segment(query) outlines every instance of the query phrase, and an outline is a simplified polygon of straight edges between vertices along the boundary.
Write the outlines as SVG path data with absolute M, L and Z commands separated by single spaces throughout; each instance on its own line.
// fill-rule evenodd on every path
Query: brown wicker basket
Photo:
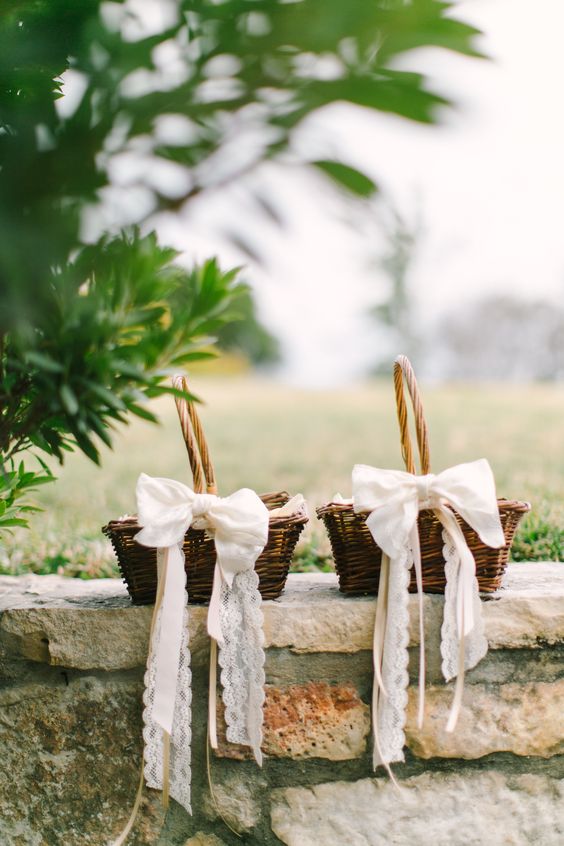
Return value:
M 367 514 L 355 514 L 352 504 L 343 504 L 331 502 L 317 509 L 317 515 L 324 522 L 331 544 L 341 592 L 352 594 L 364 594 L 377 593 L 378 588 L 382 553 L 366 525 Z M 485 545 L 459 514 L 455 514 L 476 562 L 476 570 L 480 592 L 491 593 L 499 588 L 506 568 L 510 549 L 516 528 L 522 516 L 530 510 L 530 503 L 498 499 L 498 506 L 506 543 L 501 549 L 493 549 Z M 404 376 L 413 406 L 422 475 L 430 472 L 429 439 L 420 396 L 411 364 L 405 356 L 399 356 L 394 363 L 394 380 L 402 453 L 408 473 L 416 473 L 409 429 L 403 382 Z M 424 591 L 432 593 L 444 593 L 445 585 L 442 526 L 431 510 L 423 510 L 418 521 L 421 550 Z M 410 591 L 416 591 L 415 575 L 412 571 Z
M 134 516 L 109 522 L 102 530 L 109 538 L 116 554 L 120 570 L 132 600 L 137 604 L 153 603 L 156 595 L 157 581 L 157 550 L 137 544 L 134 537 L 141 528 Z M 283 590 L 297 540 L 308 519 L 305 508 L 291 516 L 274 516 L 270 519 L 268 541 L 255 566 L 259 579 L 259 588 L 263 599 L 275 599 Z M 194 404 L 177 397 L 176 404 L 192 471 L 194 492 L 217 494 L 215 475 L 203 429 Z M 214 541 L 204 531 L 191 528 L 186 533 L 183 546 L 185 556 L 189 602 L 193 603 L 210 601 L 216 557 Z M 283 491 L 260 496 L 269 510 L 285 504 L 291 498 L 287 492 Z M 184 377 L 175 377 L 174 386 L 186 391 L 186 383 Z

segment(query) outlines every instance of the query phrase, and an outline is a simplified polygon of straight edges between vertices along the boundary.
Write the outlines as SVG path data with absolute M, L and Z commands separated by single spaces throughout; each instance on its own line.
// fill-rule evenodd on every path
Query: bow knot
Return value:
M 218 502 L 219 498 L 218 496 L 212 494 L 202 493 L 195 493 L 192 505 L 192 509 L 193 523 L 196 519 L 205 517 L 211 508 Z
M 415 484 L 418 500 L 420 510 L 432 508 L 431 491 L 431 485 L 435 478 L 434 474 L 428 474 L 415 477 Z

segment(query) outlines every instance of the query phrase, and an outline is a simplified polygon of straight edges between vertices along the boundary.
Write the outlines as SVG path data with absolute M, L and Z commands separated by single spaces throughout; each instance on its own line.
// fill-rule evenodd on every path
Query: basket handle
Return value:
M 394 362 L 394 383 L 401 444 L 401 449 L 407 472 L 415 474 L 416 470 L 413 456 L 413 452 L 408 423 L 407 407 L 404 392 L 404 378 L 410 396 L 413 408 L 420 463 L 420 473 L 424 475 L 430 473 L 430 456 L 428 431 L 421 399 L 415 375 L 409 359 L 403 355 L 399 355 Z
M 192 472 L 194 491 L 198 493 L 203 493 L 205 488 L 207 493 L 217 494 L 217 485 L 207 443 L 199 416 L 193 403 L 179 397 L 175 397 L 176 406 Z M 188 391 L 186 378 L 180 374 L 172 378 L 173 387 L 183 391 Z

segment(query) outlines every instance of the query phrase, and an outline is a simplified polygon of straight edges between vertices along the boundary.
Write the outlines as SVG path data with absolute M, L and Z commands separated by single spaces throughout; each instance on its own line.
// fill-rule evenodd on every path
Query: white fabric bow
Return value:
M 223 666 L 228 678 L 246 688 L 236 692 L 236 718 L 242 726 L 236 741 L 250 743 L 260 764 L 264 664 L 261 601 L 254 565 L 268 540 L 269 516 L 267 508 L 254 491 L 244 488 L 225 498 L 209 494 L 198 494 L 179 481 L 140 474 L 137 486 L 138 521 L 142 528 L 135 539 L 144 546 L 157 547 L 162 568 L 159 575 L 162 598 L 151 646 L 152 658 L 146 681 L 145 735 L 157 749 L 154 754 L 146 749 L 146 759 L 154 758 L 158 764 L 146 770 L 148 785 L 168 792 L 169 768 L 171 760 L 179 772 L 176 785 L 173 768 L 170 784 L 170 793 L 189 810 L 189 783 L 190 691 L 183 690 L 190 682 L 188 638 L 186 629 L 187 613 L 186 579 L 183 543 L 186 531 L 191 527 L 206 530 L 214 538 L 216 554 L 213 588 L 208 614 L 208 631 L 211 637 L 210 680 L 210 736 L 212 745 L 217 746 L 215 734 L 215 706 L 216 640 L 225 650 Z M 242 660 L 250 678 L 242 678 L 231 665 Z M 229 622 L 245 631 L 229 631 Z M 172 736 L 172 757 L 167 747 Z M 175 748 L 175 736 L 181 740 Z M 247 580 L 239 583 L 236 576 Z
M 142 529 L 136 536 L 136 541 L 146 546 L 169 549 L 167 576 L 162 603 L 163 621 L 157 655 L 157 675 L 153 718 L 164 730 L 171 733 L 172 727 L 184 603 L 185 577 L 182 543 L 188 527 L 207 529 L 213 534 L 217 556 L 213 590 L 208 616 L 208 632 L 221 645 L 223 638 L 219 617 L 219 593 L 222 580 L 231 588 L 235 574 L 252 569 L 267 542 L 269 518 L 267 508 L 254 491 L 244 488 L 225 498 L 209 494 L 198 494 L 182 483 L 170 479 L 156 478 L 141 473 L 137 486 L 138 519 Z
M 488 546 L 498 548 L 504 545 L 505 540 L 499 517 L 493 474 L 487 460 L 481 459 L 474 462 L 458 465 L 436 475 L 417 476 L 401 471 L 377 469 L 364 465 L 356 465 L 353 470 L 353 500 L 355 512 L 370 512 L 366 523 L 374 539 L 383 552 L 374 639 L 375 680 L 373 701 L 374 763 L 387 765 L 403 758 L 408 653 L 408 591 L 411 565 L 415 566 L 420 602 L 420 632 L 421 644 L 419 724 L 423 717 L 424 677 L 424 643 L 421 559 L 417 521 L 419 510 L 432 509 L 443 526 L 446 584 L 441 648 L 443 673 L 447 681 L 457 676 L 457 685 L 447 730 L 454 730 L 462 698 L 464 670 L 476 665 L 487 651 L 487 642 L 484 638 L 475 562 L 461 529 L 450 507 L 454 508 Z

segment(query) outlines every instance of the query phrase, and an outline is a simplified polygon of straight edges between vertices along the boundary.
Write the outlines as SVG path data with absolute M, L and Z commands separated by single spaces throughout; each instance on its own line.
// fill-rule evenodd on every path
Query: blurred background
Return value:
M 124 127 L 117 120 L 106 127 L 104 144 L 92 152 L 93 172 L 104 170 L 106 183 L 92 181 L 77 219 L 77 235 L 63 246 L 72 263 L 85 244 L 94 256 L 102 243 L 137 224 L 139 239 L 155 231 L 160 244 L 179 251 L 173 262 L 188 273 L 214 255 L 222 267 L 241 266 L 237 318 L 198 328 L 199 349 L 210 352 L 216 338 L 220 355 L 208 361 L 169 356 L 168 370 L 185 370 L 199 399 L 222 494 L 244 485 L 262 492 L 282 489 L 307 495 L 311 520 L 298 549 L 296 569 L 331 569 L 330 549 L 314 510 L 338 492 L 349 497 L 353 462 L 401 468 L 391 373 L 396 354 L 408 354 L 420 380 L 430 430 L 432 470 L 484 456 L 492 463 L 500 496 L 533 501 L 533 513 L 523 521 L 512 553 L 516 560 L 564 559 L 564 295 L 564 108 L 560 91 L 564 62 L 560 46 L 564 9 L 558 0 L 538 0 L 533 10 L 524 0 L 464 0 L 439 13 L 436 2 L 410 3 L 412 31 L 386 23 L 391 4 L 377 3 L 391 45 L 389 63 L 392 102 L 358 95 L 368 59 L 357 31 L 339 33 L 333 53 L 330 26 L 340 4 L 326 6 L 327 34 L 311 29 L 293 54 L 292 70 L 303 111 L 280 142 L 283 120 L 226 106 L 227 95 L 200 94 L 197 102 L 214 106 L 214 125 L 203 111 L 183 122 L 177 102 L 152 104 L 151 98 L 185 91 L 186 67 L 179 60 L 201 36 L 183 44 L 174 0 L 140 3 L 92 3 L 92 21 L 82 48 L 61 73 L 55 118 L 66 128 L 79 118 L 96 72 L 109 73 L 108 55 L 123 59 L 122 94 L 150 111 L 154 136 L 168 153 L 158 160 L 145 118 Z M 30 526 L 0 535 L 0 568 L 3 573 L 52 572 L 87 578 L 117 574 L 112 554 L 99 529 L 108 520 L 135 510 L 134 487 L 139 472 L 191 481 L 172 397 L 140 389 L 159 425 L 140 418 L 111 434 L 112 449 L 97 440 L 94 455 L 73 422 L 82 403 L 78 381 L 69 395 L 45 355 L 57 357 L 52 344 L 25 361 L 56 377 L 63 410 L 51 409 L 55 429 L 64 422 L 79 447 L 60 468 L 49 442 L 47 466 L 60 478 L 34 496 L 44 511 L 30 517 Z M 244 78 L 248 54 L 231 45 L 206 57 L 206 84 Z M 260 17 L 244 20 L 252 36 L 269 40 L 269 14 L 281 33 L 278 57 L 293 33 L 277 2 L 261 2 Z M 122 48 L 150 41 L 151 60 L 162 79 L 150 82 Z M 319 93 L 345 74 L 336 59 L 351 70 L 350 91 Z M 56 143 L 47 129 L 36 132 L 38 149 Z M 252 81 L 264 106 L 282 69 L 264 97 L 264 80 Z M 352 4 L 361 30 L 362 4 Z M 109 381 L 103 390 L 119 392 L 119 384 Z M 442 29 L 445 17 L 461 26 Z M 316 95 L 307 101 L 303 80 Z M 177 145 L 185 157 L 167 155 Z M 421 22 L 436 13 L 427 30 Z M 169 377 L 161 366 L 159 384 Z M 85 55 L 91 71 L 80 68 Z
M 252 185 L 263 189 L 282 222 L 281 226 L 252 208 L 245 183 L 191 204 L 185 213 L 156 221 L 164 239 L 186 253 L 187 260 L 217 253 L 231 263 L 245 262 L 245 276 L 253 283 L 260 319 L 280 344 L 277 378 L 312 388 L 347 383 L 388 369 L 396 352 L 407 352 L 423 378 L 504 381 L 558 380 L 564 378 L 564 165 L 564 109 L 560 92 L 564 63 L 558 40 L 564 24 L 564 9 L 558 0 L 542 0 L 534 11 L 522 0 L 469 0 L 455 4 L 457 16 L 480 29 L 479 47 L 491 60 L 478 60 L 435 49 L 419 49 L 398 60 L 395 65 L 425 73 L 437 91 L 455 102 L 454 109 L 441 109 L 439 126 L 424 125 L 338 103 L 309 118 L 296 143 L 349 159 L 379 184 L 377 197 L 353 206 L 331 195 L 319 177 L 303 171 L 295 173 L 268 164 L 252 175 Z M 248 253 L 229 242 L 233 234 Z

